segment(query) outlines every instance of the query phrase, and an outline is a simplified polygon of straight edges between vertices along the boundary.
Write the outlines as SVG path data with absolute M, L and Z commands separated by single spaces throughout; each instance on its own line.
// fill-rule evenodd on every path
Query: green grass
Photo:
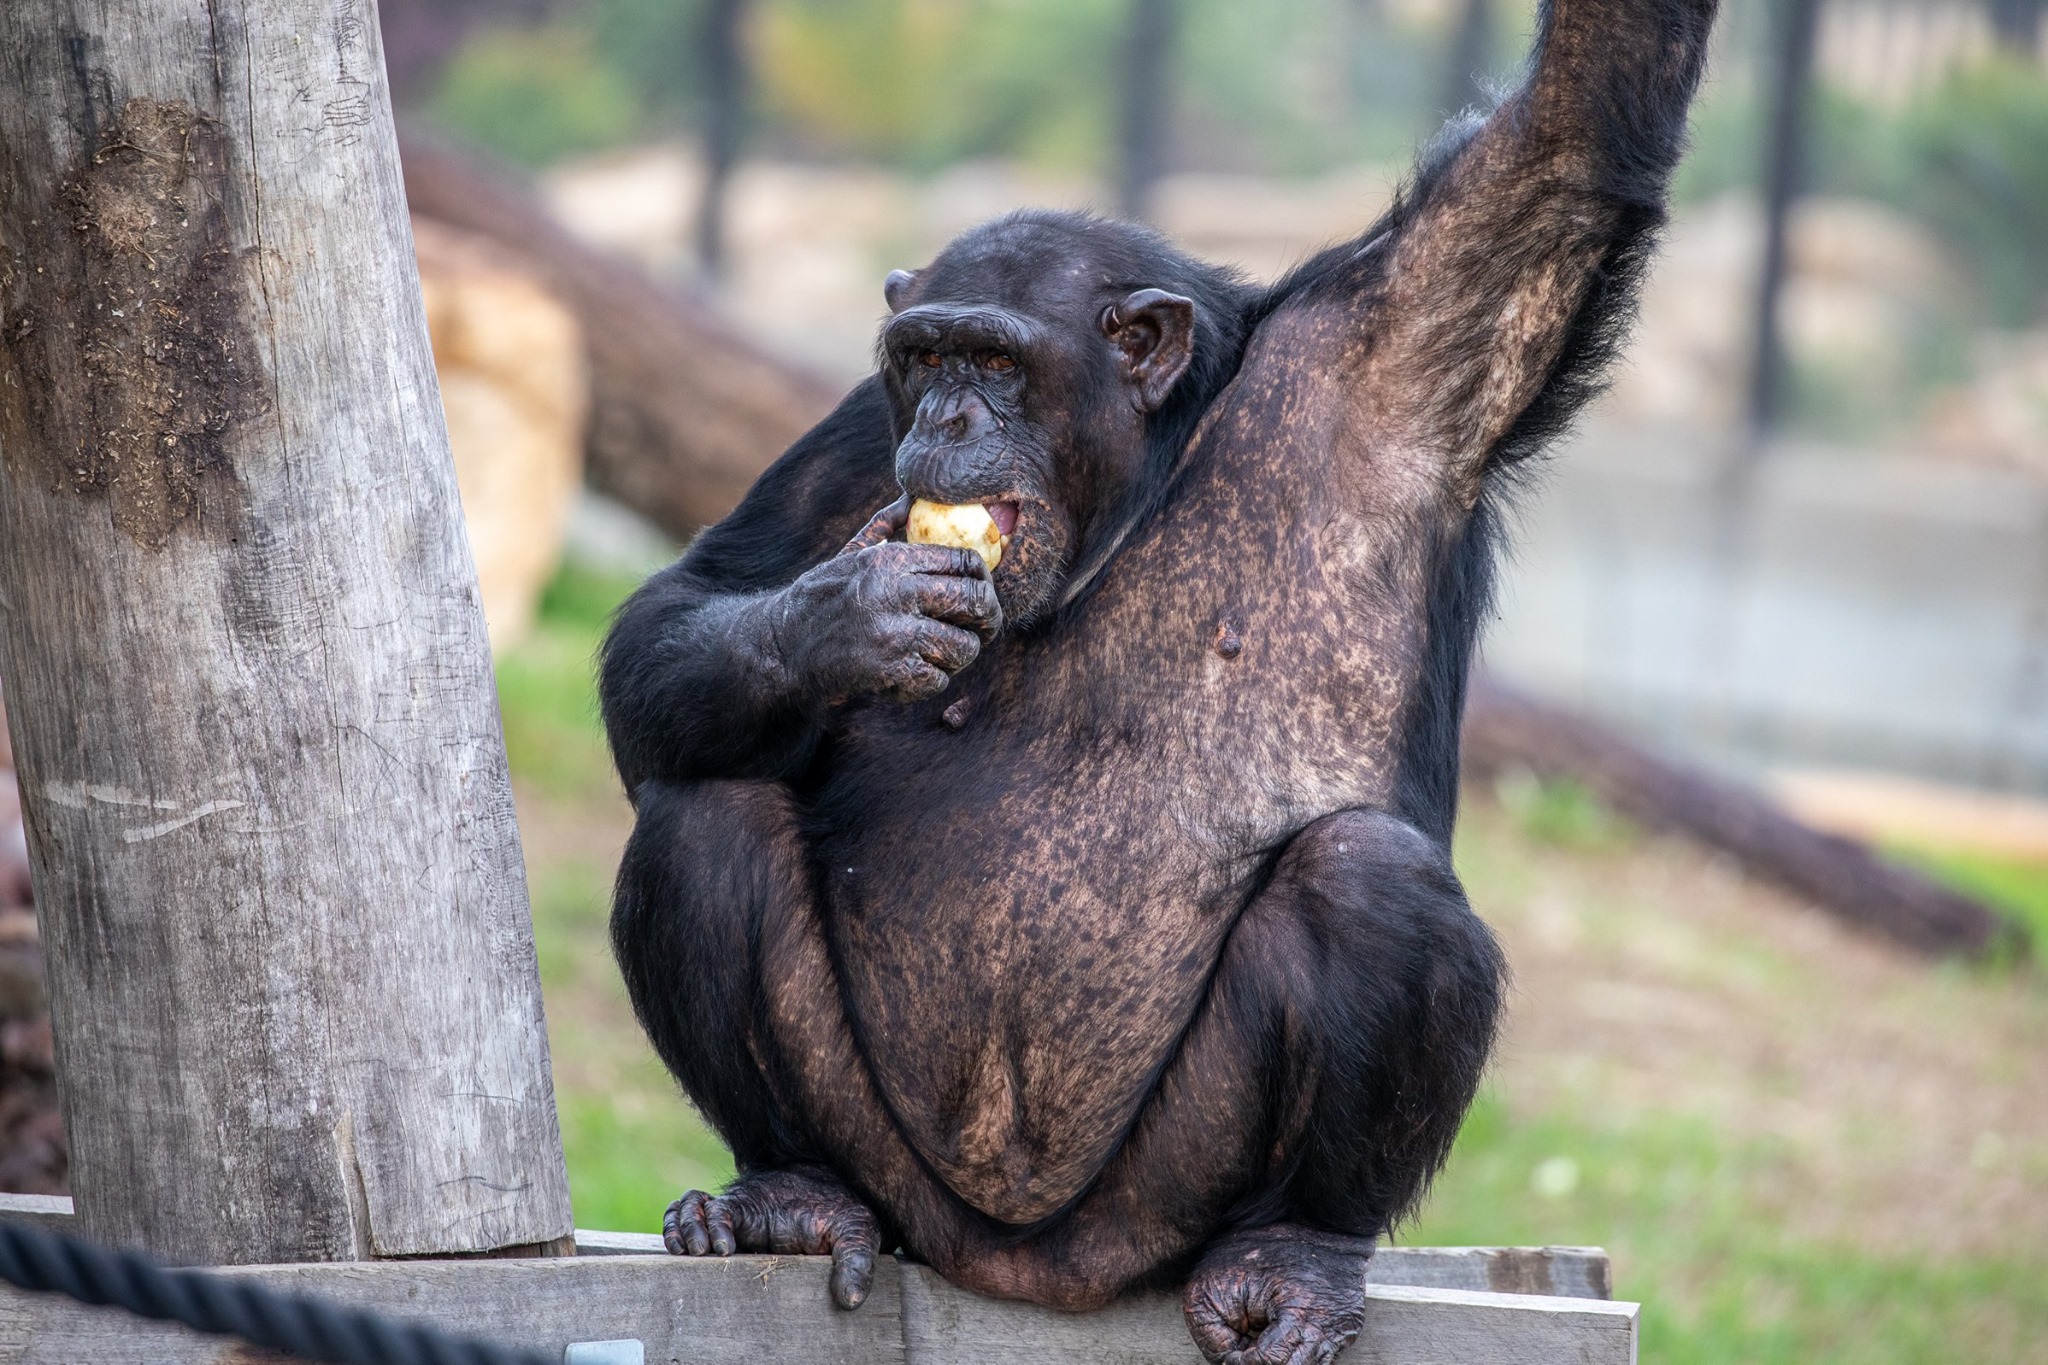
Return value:
M 1900 1365 L 2048 1360 L 2048 1249 L 2039 1259 L 1926 1260 L 1911 1246 L 1855 1246 L 1805 1240 L 1785 1230 L 1775 1215 L 1797 1173 L 1789 1159 L 1766 1142 L 1738 1143 L 1704 1122 L 1673 1119 L 1606 1129 L 1575 1115 L 1512 1116 L 1499 1098 L 1487 1094 L 1476 1105 L 1423 1217 L 1400 1240 L 1416 1245 L 1503 1244 L 1601 1245 L 1615 1257 L 1617 1297 L 1643 1302 L 1641 1358 L 1666 1364 Z
M 514 774 L 523 783 L 560 799 L 592 798 L 610 791 L 614 780 L 597 707 L 594 682 L 597 653 L 612 612 L 636 584 L 629 578 L 570 565 L 565 565 L 543 592 L 532 633 L 496 664 L 497 682 L 509 760 Z
M 2035 960 L 2048 960 L 2048 863 L 1975 851 L 1933 848 L 1897 843 L 1886 851 L 1905 862 L 1913 864 L 1961 891 L 1976 896 L 2013 917 L 2031 930 Z

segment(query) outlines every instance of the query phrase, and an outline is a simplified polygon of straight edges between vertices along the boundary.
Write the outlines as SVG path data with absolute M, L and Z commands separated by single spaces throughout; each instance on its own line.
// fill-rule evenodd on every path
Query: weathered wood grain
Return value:
M 1342 1359 L 1349 1365 L 1384 1362 L 1388 1365 L 1535 1365 L 1539 1362 L 1634 1362 L 1637 1309 L 1634 1304 L 1390 1285 L 1371 1285 L 1364 1330 Z M 979 1298 L 951 1288 L 924 1266 L 903 1266 L 900 1296 L 908 1359 L 921 1365 L 1035 1365 L 1042 1361 L 1078 1359 L 1122 1365 L 1201 1365 L 1202 1357 L 1187 1333 L 1177 1298 L 1163 1294 L 1132 1298 L 1086 1315 L 1070 1315 L 1028 1304 Z
M 1371 1284 L 1604 1299 L 1612 1296 L 1609 1256 L 1599 1248 L 1561 1247 L 1391 1247 L 1377 1250 L 1367 1272 Z M 578 1229 L 574 1238 L 579 1257 L 663 1254 L 662 1238 L 656 1234 L 607 1232 Z M 0 1217 L 8 1216 L 8 1196 L 0 1196 Z
M 870 1300 L 851 1314 L 830 1305 L 823 1258 L 736 1257 L 728 1260 L 606 1255 L 589 1258 L 252 1267 L 237 1271 L 269 1283 L 558 1353 L 577 1341 L 638 1339 L 658 1365 L 811 1365 L 822 1362 L 909 1362 L 913 1365 L 991 1365 L 1073 1359 L 1117 1365 L 1200 1365 L 1173 1296 L 1151 1294 L 1085 1316 L 984 1299 L 953 1289 L 925 1268 L 883 1261 Z M 1633 1365 L 1637 1312 L 1635 1304 L 1374 1285 L 1363 1334 L 1343 1358 L 1348 1365 Z M 50 1365 L 87 1359 L 111 1365 L 223 1365 L 247 1359 L 227 1343 L 50 1298 L 0 1290 L 0 1365 Z
M 200 1263 L 472 1251 L 553 1240 L 571 1230 L 525 889 L 483 625 L 432 371 L 371 4 L 356 0 L 8 0 L 0 6 L 0 641 L 43 928 L 83 1231 Z

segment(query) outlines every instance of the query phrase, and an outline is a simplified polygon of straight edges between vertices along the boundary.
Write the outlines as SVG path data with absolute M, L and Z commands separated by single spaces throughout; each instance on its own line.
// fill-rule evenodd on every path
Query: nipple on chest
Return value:
M 1226 660 L 1235 659 L 1243 650 L 1243 638 L 1240 626 L 1234 616 L 1224 615 L 1216 624 L 1210 646 L 1216 654 Z

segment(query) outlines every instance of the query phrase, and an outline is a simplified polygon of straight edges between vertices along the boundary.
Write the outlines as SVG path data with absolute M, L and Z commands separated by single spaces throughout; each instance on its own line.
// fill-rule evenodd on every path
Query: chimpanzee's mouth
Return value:
M 1019 504 L 1014 501 L 1004 501 L 984 504 L 984 508 L 994 522 L 999 534 L 1006 540 L 1014 531 L 1019 516 Z

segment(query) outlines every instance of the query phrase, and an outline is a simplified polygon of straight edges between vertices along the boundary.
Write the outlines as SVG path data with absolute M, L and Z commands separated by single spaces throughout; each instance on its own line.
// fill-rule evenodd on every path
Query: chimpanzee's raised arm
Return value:
M 1448 469 L 1468 497 L 1476 493 L 1478 474 L 1495 458 L 1513 458 L 1568 417 L 1590 394 L 1633 302 L 1635 284 L 1662 213 L 1668 182 L 1684 146 L 1687 109 L 1701 74 L 1717 0 L 1543 0 L 1530 76 L 1484 122 L 1451 128 L 1423 160 L 1414 183 L 1365 238 L 1312 259 L 1276 290 L 1278 310 L 1336 305 L 1357 325 L 1339 326 L 1370 442 L 1384 450 L 1390 443 Z

